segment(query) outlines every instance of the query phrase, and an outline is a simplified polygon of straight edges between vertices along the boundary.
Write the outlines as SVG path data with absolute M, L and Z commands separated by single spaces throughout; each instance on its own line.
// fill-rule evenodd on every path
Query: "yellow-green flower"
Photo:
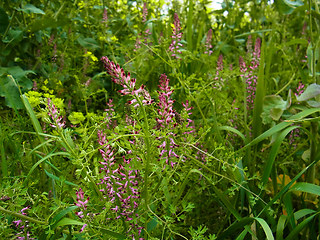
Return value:
M 76 125 L 74 124 L 79 124 L 81 122 L 85 120 L 85 118 L 83 114 L 81 113 L 83 112 L 72 112 L 68 117 L 69 121 L 73 124 Z

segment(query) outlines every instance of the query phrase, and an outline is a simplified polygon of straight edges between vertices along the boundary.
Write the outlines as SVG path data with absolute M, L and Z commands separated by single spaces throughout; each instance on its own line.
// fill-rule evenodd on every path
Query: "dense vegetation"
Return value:
M 228 239 L 318 239 L 320 231 L 318 162 L 320 158 L 319 123 L 320 100 L 319 65 L 320 47 L 319 2 L 314 0 L 278 1 L 254 0 L 223 1 L 219 10 L 212 9 L 209 1 L 178 1 L 52 0 L 2 0 L 0 4 L 0 140 L 1 171 L 0 202 L 0 239 Z

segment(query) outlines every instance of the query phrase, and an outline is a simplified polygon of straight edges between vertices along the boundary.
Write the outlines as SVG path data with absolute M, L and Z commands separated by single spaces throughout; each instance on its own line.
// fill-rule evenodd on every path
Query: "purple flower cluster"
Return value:
M 211 43 L 212 39 L 212 36 L 213 30 L 211 29 L 210 28 L 207 34 L 206 41 L 205 45 L 206 49 L 204 53 L 204 54 L 211 55 L 213 53 L 212 49 L 213 47 Z
M 83 218 L 84 216 L 83 211 L 87 209 L 87 204 L 89 200 L 89 196 L 86 200 L 84 200 L 85 196 L 84 198 L 84 193 L 82 189 L 80 188 L 77 192 L 76 190 L 77 199 L 76 206 L 80 207 L 81 209 L 82 210 L 76 213 L 76 214 L 79 218 Z
M 300 137 L 300 129 L 297 128 L 293 130 L 290 132 L 289 139 L 290 146 L 291 144 L 295 149 L 297 146 L 296 139 Z M 304 91 L 304 89 L 305 85 L 303 83 L 299 82 L 299 84 L 297 88 L 296 89 L 295 96 L 297 97 L 301 95 Z M 299 105 L 299 102 L 298 103 Z
M 223 56 L 224 55 L 220 54 L 218 60 L 217 59 L 216 75 L 214 79 L 214 84 L 213 88 L 217 88 L 218 90 L 222 90 L 221 89 L 224 85 L 224 80 L 220 75 L 222 74 L 220 74 L 223 70 L 224 66 L 223 65 Z
M 181 42 L 182 38 L 181 26 L 180 25 L 180 20 L 177 13 L 175 13 L 174 16 L 174 22 L 173 33 L 171 37 L 172 37 L 172 41 L 169 47 L 169 51 L 173 52 L 172 53 L 171 56 L 176 58 L 179 59 L 179 58 L 177 55 L 177 53 L 181 53 L 181 52 L 180 48 L 184 46 L 183 45 Z
M 137 107 L 139 104 L 137 100 L 137 98 L 141 98 L 142 100 L 142 104 L 145 105 L 150 105 L 153 101 L 151 98 L 150 94 L 144 89 L 144 85 L 141 85 L 139 89 L 136 89 L 135 85 L 136 83 L 136 79 L 130 77 L 130 73 L 126 74 L 125 74 L 123 69 L 117 64 L 117 65 L 106 57 L 102 57 L 101 59 L 104 63 L 106 69 L 108 73 L 113 79 L 113 81 L 123 87 L 123 89 L 119 91 L 121 94 L 126 95 L 131 95 L 135 97 L 134 99 L 129 102 L 129 104 L 134 104 L 134 107 Z
M 174 149 L 178 147 L 174 140 L 175 135 L 172 130 L 176 127 L 176 124 L 172 124 L 175 116 L 175 111 L 173 110 L 173 106 L 174 100 L 171 99 L 171 95 L 173 91 L 169 85 L 169 78 L 164 74 L 160 75 L 159 88 L 161 91 L 157 92 L 159 93 L 158 113 L 160 117 L 156 118 L 157 124 L 156 129 L 162 129 L 167 128 L 169 131 L 165 140 L 163 137 L 158 138 L 162 143 L 157 147 L 160 149 L 159 160 L 164 159 L 167 165 L 170 161 L 171 168 L 175 166 L 176 162 L 169 159 L 176 158 L 180 156 L 175 153 Z
M 173 106 L 174 100 L 171 99 L 171 95 L 173 91 L 169 85 L 169 81 L 170 81 L 164 73 L 160 77 L 160 83 L 159 87 L 161 91 L 157 92 L 159 93 L 158 113 L 160 117 L 161 118 L 156 118 L 156 120 L 158 124 L 158 128 L 168 126 L 169 124 L 175 116 L 175 111 L 173 110 Z
M 185 127 L 189 130 L 185 132 L 184 131 L 183 135 L 191 134 L 195 132 L 194 128 L 194 123 L 192 119 L 188 118 L 186 120 L 187 123 Z M 189 102 L 190 101 L 186 100 L 186 103 L 182 103 L 183 106 L 185 111 L 188 116 L 192 115 L 192 111 L 191 113 L 192 108 L 193 107 L 189 106 Z
M 303 93 L 304 91 L 304 89 L 305 85 L 300 82 L 299 83 L 299 84 L 296 90 L 295 96 L 297 96 L 297 97 Z
M 144 2 L 143 11 L 142 21 L 144 24 L 147 20 L 148 12 L 147 4 L 148 3 Z
M 62 116 L 60 116 L 60 112 L 59 111 L 56 107 L 55 105 L 49 97 L 47 100 L 48 112 L 48 114 L 51 118 L 53 122 L 54 123 L 50 123 L 51 126 L 58 129 L 61 129 L 65 127 L 65 123 Z
M 108 17 L 107 9 L 105 8 L 104 8 L 102 20 L 102 22 L 106 24 L 105 26 L 107 27 Z
M 99 162 L 103 166 L 99 169 L 105 173 L 103 177 L 98 184 L 99 185 L 103 186 L 100 191 L 104 194 L 105 198 L 113 204 L 111 209 L 116 215 L 115 219 L 125 218 L 123 219 L 131 225 L 127 232 L 129 235 L 135 228 L 140 236 L 140 234 L 143 228 L 138 225 L 136 219 L 139 215 L 136 213 L 136 209 L 139 205 L 140 194 L 138 181 L 139 177 L 138 170 L 133 170 L 130 165 L 131 159 L 126 159 L 123 155 L 123 163 L 117 164 L 115 157 L 115 153 L 111 145 L 109 144 L 105 134 L 101 131 L 98 131 L 98 141 L 101 146 L 101 149 L 99 149 L 104 161 Z M 133 237 L 135 235 L 130 235 Z
M 142 38 L 142 33 L 140 32 L 138 37 L 137 37 L 134 51 L 137 51 L 137 49 L 141 48 L 142 41 L 141 40 L 143 37 L 143 43 L 147 44 L 145 45 L 150 45 L 150 38 L 151 32 L 149 28 L 148 28 L 143 32 L 143 36 Z M 146 23 L 147 21 L 148 11 L 147 4 L 148 3 L 144 2 L 143 10 L 142 23 Z
M 17 220 L 12 222 L 15 226 L 15 227 L 20 229 L 22 231 L 17 234 L 17 238 L 15 239 L 22 240 L 27 240 L 36 239 L 30 237 L 30 232 L 27 231 L 25 234 L 25 232 L 28 227 L 28 221 Z M 22 215 L 26 215 L 28 214 L 24 212 L 29 209 L 31 208 L 28 206 L 20 210 L 20 211 Z
M 257 38 L 255 43 L 254 52 L 252 49 L 252 40 L 251 36 L 248 37 L 247 46 L 247 53 L 251 59 L 249 66 L 248 67 L 246 63 L 244 60 L 240 55 L 239 59 L 239 63 L 241 75 L 240 76 L 245 78 L 246 82 L 247 98 L 247 108 L 248 110 L 252 110 L 253 108 L 255 96 L 256 89 L 257 79 L 258 78 L 256 72 L 259 66 L 260 61 L 260 57 L 261 39 Z

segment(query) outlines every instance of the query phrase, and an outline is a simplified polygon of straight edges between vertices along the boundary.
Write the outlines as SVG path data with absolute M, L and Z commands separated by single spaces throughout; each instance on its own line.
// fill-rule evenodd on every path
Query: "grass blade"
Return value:
M 310 109 L 307 109 L 300 112 L 291 117 L 287 120 L 278 124 L 275 126 L 266 131 L 254 139 L 249 143 L 242 148 L 237 151 L 236 152 L 236 153 L 244 150 L 247 149 L 247 148 L 255 145 L 278 132 L 286 128 L 292 124 L 293 122 L 301 120 L 305 117 L 312 114 L 316 112 L 320 112 L 320 108 L 314 108 Z
M 276 239 L 279 240 L 283 240 L 283 232 L 285 227 L 286 219 L 287 221 L 287 216 L 285 215 L 281 215 L 278 221 L 276 233 Z
M 309 223 L 309 222 L 313 220 L 320 212 L 316 212 L 318 213 L 314 214 L 311 216 L 307 218 L 297 225 L 290 233 L 285 240 L 287 240 L 296 239 L 296 238 L 303 228 L 304 229 Z
M 299 127 L 297 126 L 293 126 L 286 129 L 278 136 L 273 144 L 264 168 L 263 169 L 262 184 L 265 185 L 268 181 L 274 162 L 280 148 L 282 142 L 289 133 L 293 130 Z M 277 179 L 271 179 L 276 183 L 277 183 Z
M 260 218 L 255 218 L 255 219 L 262 227 L 268 240 L 274 240 L 274 238 L 271 230 L 269 226 L 264 219 Z
M 220 130 L 224 130 L 235 133 L 236 134 L 245 142 L 243 143 L 247 143 L 247 140 L 245 136 L 238 130 L 229 126 L 221 126 L 217 128 Z
M 70 154 L 65 152 L 58 152 L 54 153 L 51 153 L 46 156 L 38 161 L 38 162 L 33 165 L 33 167 L 32 167 L 27 175 L 27 176 L 23 183 L 23 185 L 24 187 L 27 182 L 27 181 L 31 175 L 32 173 L 38 165 L 50 158 L 54 156 L 64 155 L 65 156 L 70 156 Z

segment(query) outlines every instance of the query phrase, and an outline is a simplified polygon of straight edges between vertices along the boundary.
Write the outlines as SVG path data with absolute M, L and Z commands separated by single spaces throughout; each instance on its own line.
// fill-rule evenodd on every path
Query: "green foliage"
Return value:
M 319 71 L 319 3 L 315 1 L 223 1 L 219 10 L 212 9 L 208 1 L 145 1 L 71 1 L 53 0 L 47 1 L 4 0 L 0 4 L 0 145 L 1 167 L 0 212 L 0 238 L 7 239 L 30 236 L 39 239 L 281 239 L 317 239 L 319 235 L 319 170 L 315 167 L 320 159 L 319 148 Z M 113 72 L 99 61 L 103 55 L 116 64 Z M 167 92 L 160 88 L 162 73 L 170 79 Z M 125 84 L 116 77 L 130 81 Z

